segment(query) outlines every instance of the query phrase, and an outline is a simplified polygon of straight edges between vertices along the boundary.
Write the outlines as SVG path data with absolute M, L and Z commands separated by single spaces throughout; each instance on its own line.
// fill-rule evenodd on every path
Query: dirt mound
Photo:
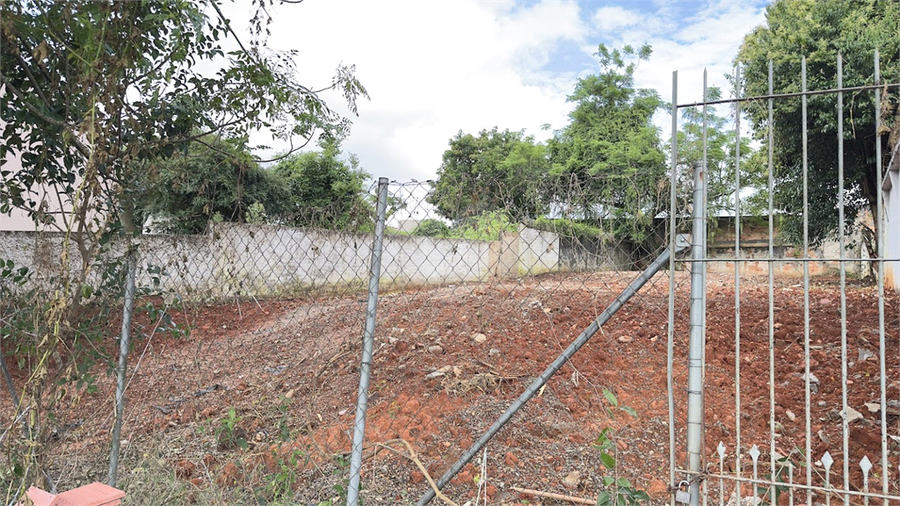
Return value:
M 130 504 L 148 504 L 168 496 L 175 502 L 229 503 L 255 500 L 315 504 L 342 498 L 347 477 L 366 301 L 357 294 L 316 299 L 248 302 L 199 307 L 174 316 L 193 327 L 189 339 L 176 339 L 158 334 L 137 343 L 129 388 L 121 485 L 130 492 Z M 367 505 L 412 503 L 473 443 L 568 344 L 617 296 L 631 278 L 620 274 L 555 274 L 507 282 L 410 290 L 382 295 L 379 302 L 361 493 Z M 487 446 L 485 466 L 480 454 L 443 491 L 459 504 L 474 498 L 482 483 L 492 504 L 539 503 L 539 499 L 518 493 L 513 487 L 591 498 L 607 488 L 605 476 L 623 477 L 658 501 L 669 500 L 669 396 L 667 390 L 668 279 L 661 274 L 614 317 Z M 774 291 L 775 343 L 770 357 L 768 326 L 769 302 L 765 280 L 743 280 L 740 307 L 740 361 L 736 361 L 734 292 L 729 278 L 712 276 L 708 295 L 706 369 L 706 447 L 710 471 L 718 471 L 717 443 L 725 442 L 727 468 L 735 468 L 735 447 L 760 446 L 760 464 L 768 463 L 772 440 L 780 456 L 801 462 L 808 425 L 815 462 L 827 450 L 836 461 L 831 474 L 832 484 L 842 481 L 840 294 L 835 283 L 819 281 L 809 294 L 809 366 L 816 379 L 806 418 L 803 289 L 793 280 L 779 281 Z M 857 463 L 864 454 L 877 464 L 881 453 L 880 426 L 862 406 L 880 397 L 877 294 L 873 288 L 855 287 L 847 291 L 848 404 L 865 413 L 865 419 L 850 424 L 849 454 L 853 482 L 859 477 Z M 57 418 L 59 425 L 79 423 L 62 434 L 56 451 L 65 456 L 57 471 L 66 483 L 102 478 L 112 402 L 110 390 L 82 396 Z M 687 277 L 678 273 L 673 358 L 676 459 L 683 463 L 686 405 L 688 320 Z M 616 468 L 605 467 L 594 441 L 608 427 Z M 888 359 L 887 398 L 900 398 L 897 361 Z M 775 358 L 774 440 L 770 435 L 769 358 Z M 740 370 L 740 416 L 736 416 L 735 373 Z M 898 343 L 888 342 L 885 357 L 898 357 Z M 897 297 L 888 296 L 888 314 L 897 314 Z M 897 335 L 897 321 L 890 321 L 888 335 Z

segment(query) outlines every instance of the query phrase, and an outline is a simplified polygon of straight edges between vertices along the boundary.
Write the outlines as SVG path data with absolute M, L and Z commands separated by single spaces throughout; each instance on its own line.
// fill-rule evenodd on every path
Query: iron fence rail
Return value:
M 709 258 L 705 253 L 706 211 L 697 212 L 705 200 L 703 179 L 706 162 L 706 140 L 704 136 L 704 159 L 695 171 L 693 237 L 702 239 L 691 259 L 679 259 L 670 266 L 673 274 L 677 264 L 689 265 L 692 273 L 691 342 L 690 365 L 692 372 L 686 391 L 698 400 L 687 405 L 687 441 L 676 441 L 670 453 L 674 482 L 680 476 L 691 485 L 689 496 L 680 494 L 670 500 L 698 505 L 712 500 L 722 504 L 744 504 L 742 497 L 758 502 L 778 503 L 780 493 L 787 494 L 792 505 L 797 495 L 807 504 L 830 503 L 834 495 L 847 505 L 856 500 L 894 502 L 900 499 L 900 483 L 890 459 L 897 449 L 888 425 L 889 409 L 888 386 L 900 380 L 900 368 L 895 360 L 889 364 L 887 312 L 885 286 L 885 264 L 896 260 L 885 255 L 885 206 L 881 194 L 873 211 L 877 232 L 877 257 L 861 260 L 876 266 L 878 363 L 877 372 L 878 443 L 877 459 L 859 453 L 851 425 L 850 393 L 856 393 L 849 369 L 853 365 L 848 337 L 854 329 L 848 328 L 848 264 L 861 259 L 846 257 L 845 209 L 847 184 L 844 172 L 844 93 L 872 93 L 876 123 L 875 140 L 880 138 L 882 127 L 880 94 L 897 87 L 899 83 L 881 83 L 878 52 L 874 56 L 874 84 L 844 88 L 841 56 L 837 55 L 836 87 L 823 90 L 807 90 L 806 59 L 801 61 L 800 93 L 776 93 L 773 87 L 773 65 L 768 66 L 768 95 L 734 98 L 676 105 L 675 111 L 702 106 L 705 121 L 708 105 L 734 104 L 734 137 L 740 140 L 740 103 L 766 102 L 768 118 L 767 146 L 768 234 L 768 258 L 745 258 L 741 253 L 741 198 L 734 198 L 735 235 L 731 258 Z M 840 301 L 836 324 L 840 329 L 840 447 L 836 454 L 814 448 L 814 438 L 824 439 L 821 428 L 822 400 L 812 406 L 819 383 L 816 373 L 825 373 L 812 357 L 812 286 L 810 265 L 818 260 L 809 254 L 809 158 L 808 97 L 816 95 L 836 95 L 837 192 L 839 256 L 826 259 L 838 266 Z M 694 350 L 693 343 L 703 343 L 708 330 L 706 321 L 708 288 L 702 274 L 709 263 L 733 261 L 734 325 L 733 335 L 734 369 L 730 378 L 734 400 L 734 421 L 729 430 L 718 431 L 728 437 L 709 455 L 706 432 L 713 422 L 704 410 L 702 399 L 708 395 L 707 365 L 702 349 Z M 742 319 L 742 264 L 758 262 L 767 264 L 767 411 L 768 441 L 752 442 L 743 438 L 741 423 L 755 421 L 760 412 L 743 404 L 741 344 L 746 337 L 746 324 Z M 777 128 L 796 128 L 801 130 L 803 222 L 803 254 L 789 260 L 775 257 L 774 136 Z M 798 317 L 802 320 L 802 448 L 798 455 L 780 453 L 783 431 L 778 430 L 784 402 L 778 376 L 783 365 L 779 362 L 776 329 L 790 319 Z M 802 266 L 802 314 L 785 316 L 777 307 L 775 263 L 787 261 Z M 797 97 L 801 100 L 800 125 L 775 125 L 774 114 L 778 101 Z M 742 195 L 739 142 L 735 151 L 733 195 Z M 672 121 L 672 176 L 674 182 L 678 149 L 675 141 L 679 126 L 677 112 Z M 882 178 L 881 141 L 875 141 L 875 163 L 878 179 Z M 760 478 L 760 455 L 769 454 L 764 477 Z M 832 481 L 832 465 L 840 459 L 839 482 Z M 673 102 L 677 104 L 678 85 L 676 72 L 673 76 Z M 672 375 L 669 370 L 670 405 L 674 405 Z M 716 473 L 706 458 L 718 454 Z M 668 421 L 674 426 L 680 423 L 673 408 Z M 701 480 L 718 480 L 718 486 L 700 486 Z M 687 454 L 685 467 L 679 465 L 677 456 Z M 675 326 L 670 303 L 670 337 Z M 748 456 L 752 459 L 752 476 L 745 463 Z M 734 461 L 726 467 L 727 454 L 732 454 Z M 870 477 L 877 477 L 881 483 L 871 484 Z M 738 69 L 735 82 L 741 82 Z

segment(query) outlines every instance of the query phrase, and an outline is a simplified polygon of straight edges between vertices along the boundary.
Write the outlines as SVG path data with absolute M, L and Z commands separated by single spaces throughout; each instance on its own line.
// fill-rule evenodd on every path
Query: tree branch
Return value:
M 53 125 L 60 126 L 71 135 L 73 143 L 82 156 L 86 158 L 90 158 L 90 149 L 81 141 L 71 125 L 64 121 L 53 118 L 26 101 L 24 94 L 13 85 L 6 76 L 0 73 L 0 83 L 12 92 L 28 110 L 37 116 L 42 120 Z
M 16 56 L 19 63 L 25 72 L 30 81 L 31 81 L 32 85 L 38 94 L 45 104 L 49 104 L 49 101 L 43 91 L 38 84 L 35 78 L 29 68 L 26 61 L 22 57 L 20 52 L 16 52 Z
M 220 19 L 225 25 L 227 29 L 232 35 L 235 39 L 242 51 L 249 56 L 252 54 L 246 50 L 241 41 L 222 12 L 215 0 L 209 2 L 214 8 L 218 15 Z

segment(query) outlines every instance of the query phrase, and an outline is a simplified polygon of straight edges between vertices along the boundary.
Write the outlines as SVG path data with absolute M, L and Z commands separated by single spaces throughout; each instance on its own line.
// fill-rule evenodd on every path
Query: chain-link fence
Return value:
M 127 491 L 131 504 L 243 502 L 341 503 L 357 495 L 364 504 L 413 504 L 432 491 L 444 502 L 541 500 L 541 494 L 595 499 L 604 491 L 667 498 L 666 447 L 669 433 L 666 375 L 668 282 L 664 274 L 652 278 L 551 378 L 545 372 L 666 248 L 670 220 L 663 211 L 643 218 L 640 230 L 617 223 L 623 210 L 614 204 L 583 206 L 591 186 L 569 182 L 535 190 L 534 194 L 553 197 L 538 204 L 499 205 L 474 213 L 470 195 L 437 194 L 435 182 L 387 184 L 378 284 L 371 284 L 372 251 L 377 228 L 377 187 L 370 192 L 370 214 L 335 225 L 339 210 L 317 209 L 318 222 L 305 225 L 213 223 L 205 235 L 142 235 L 137 241 L 138 265 L 134 337 L 127 371 L 118 486 Z M 83 345 L 93 350 L 81 369 L 59 356 L 57 402 L 47 407 L 49 435 L 40 445 L 47 457 L 47 481 L 61 490 L 90 480 L 105 481 L 115 398 L 111 374 L 122 311 L 114 302 L 100 308 L 84 304 L 84 314 L 100 310 L 92 325 L 63 338 L 62 349 L 83 355 Z M 0 257 L 33 269 L 31 278 L 4 285 L 20 289 L 5 298 L 4 345 L 15 342 L 39 311 L 20 319 L 22 295 L 53 286 L 63 235 L 9 233 Z M 125 255 L 113 247 L 91 270 L 84 287 L 121 282 Z M 362 368 L 369 369 L 364 438 L 357 457 L 351 452 Z M 16 409 L 4 403 L 9 482 L 15 482 L 15 455 L 25 441 L 12 424 Z M 478 440 L 531 385 L 533 395 L 485 444 Z M 371 361 L 361 360 L 368 304 L 377 295 Z M 31 380 L 33 364 L 8 362 L 14 389 Z M 677 272 L 675 283 L 686 283 L 685 273 Z M 360 468 L 359 487 L 350 475 Z M 4 349 L 9 358 L 23 351 Z M 84 300 L 101 300 L 94 292 Z
M 807 492 L 827 502 L 840 475 L 842 497 L 858 497 L 878 472 L 884 499 L 897 496 L 888 461 L 897 448 L 887 422 L 895 417 L 896 371 L 886 357 L 897 355 L 884 316 L 895 311 L 896 297 L 883 292 L 885 256 L 880 257 L 877 285 L 866 285 L 864 250 L 852 241 L 797 250 L 774 225 L 777 214 L 770 203 L 763 219 L 727 211 L 729 195 L 741 195 L 740 163 L 711 170 L 704 143 L 680 136 L 676 118 L 673 137 L 704 149 L 673 151 L 671 169 L 626 172 L 614 179 L 588 174 L 553 174 L 533 180 L 488 177 L 434 182 L 381 182 L 349 208 L 340 201 L 301 216 L 260 219 L 258 224 L 214 222 L 203 235 L 141 235 L 129 248 L 111 241 L 94 260 L 82 262 L 77 237 L 46 233 L 7 233 L 0 242 L 2 302 L 4 461 L 0 467 L 9 503 L 16 501 L 26 479 L 62 489 L 106 477 L 111 441 L 120 439 L 118 481 L 130 504 L 423 504 L 433 499 L 448 504 L 628 504 L 646 499 L 657 503 L 704 498 L 725 503 L 732 496 L 781 503 Z M 122 294 L 130 251 L 137 257 L 137 286 L 120 437 L 111 434 L 116 404 L 115 368 L 122 325 Z M 692 237 L 690 259 L 681 233 L 702 228 L 710 233 Z M 864 456 L 881 461 L 866 469 L 849 466 Z

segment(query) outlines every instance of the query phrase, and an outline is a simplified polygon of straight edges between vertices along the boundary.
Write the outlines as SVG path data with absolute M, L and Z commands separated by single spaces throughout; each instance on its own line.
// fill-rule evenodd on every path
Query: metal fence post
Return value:
M 356 413 L 353 436 L 350 470 L 350 478 L 347 497 L 347 506 L 354 506 L 358 505 L 361 466 L 362 459 L 368 390 L 372 360 L 376 314 L 381 266 L 381 261 L 386 215 L 389 179 L 381 177 L 378 182 L 375 231 L 370 264 L 370 275 L 366 319 L 363 338 L 363 350 L 360 369 L 360 380 Z
M 705 183 L 706 176 L 705 165 L 697 162 L 693 169 L 693 205 L 691 285 L 689 358 L 687 441 L 688 469 L 693 478 L 700 475 L 703 457 L 702 447 L 703 427 L 703 356 L 705 341 L 703 321 L 705 313 L 704 297 L 706 286 L 705 241 L 706 237 Z M 690 489 L 690 506 L 698 506 L 700 502 L 700 481 L 692 479 Z
M 133 313 L 137 265 L 137 253 L 134 249 L 134 244 L 130 242 L 126 258 L 126 283 L 124 295 L 123 317 L 118 364 L 116 372 L 117 376 L 117 384 L 115 402 L 115 418 L 112 435 L 108 481 L 108 486 L 115 487 L 117 483 L 117 475 L 120 452 L 121 432 L 124 413 L 124 399 L 126 384 L 127 360 L 130 345 L 131 331 L 131 324 Z

